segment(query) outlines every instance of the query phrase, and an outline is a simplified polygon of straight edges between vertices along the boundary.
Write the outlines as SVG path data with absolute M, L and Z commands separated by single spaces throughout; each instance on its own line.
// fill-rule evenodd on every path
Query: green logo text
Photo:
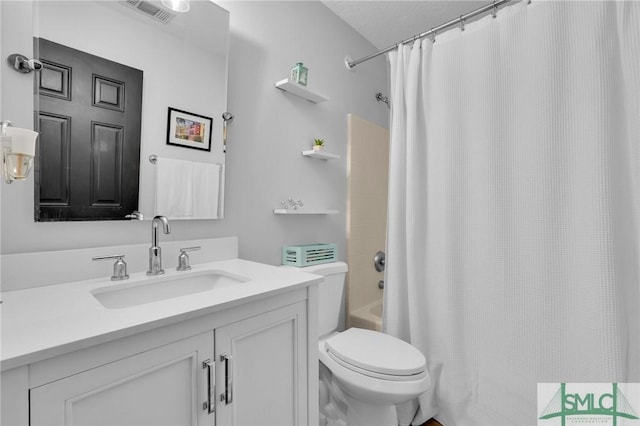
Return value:
M 613 421 L 613 425 L 616 426 L 618 417 L 630 419 L 639 419 L 626 398 L 620 390 L 617 383 L 612 383 L 611 392 L 604 392 L 600 393 L 592 392 L 580 392 L 568 393 L 566 389 L 566 383 L 561 383 L 559 388 L 539 418 L 543 420 L 558 417 L 560 417 L 562 426 L 565 426 L 566 418 L 572 416 L 610 416 Z

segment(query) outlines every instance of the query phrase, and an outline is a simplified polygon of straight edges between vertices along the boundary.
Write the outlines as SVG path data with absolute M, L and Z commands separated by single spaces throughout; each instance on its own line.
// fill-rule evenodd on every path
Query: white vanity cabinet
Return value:
M 30 389 L 30 426 L 66 425 L 71 426 L 102 425 L 137 426 L 142 425 L 197 425 L 214 424 L 207 416 L 207 411 L 202 410 L 202 400 L 207 398 L 203 390 L 207 380 L 203 375 L 202 362 L 213 357 L 213 332 L 202 334 L 97 367 L 65 378 Z
M 298 303 L 225 326 L 215 330 L 217 392 L 216 425 L 306 425 L 308 396 L 307 387 L 307 350 L 305 304 Z
M 317 343 L 315 315 L 316 287 L 310 286 L 256 300 L 240 303 L 220 311 L 203 315 L 194 314 L 185 319 L 39 361 L 2 373 L 10 382 L 3 384 L 2 424 L 19 426 L 62 425 L 68 426 L 105 425 L 117 426 L 166 425 L 230 425 L 253 426 L 267 425 L 290 426 L 317 424 L 317 360 L 314 348 Z M 29 403 L 11 405 L 5 392 L 14 391 Z

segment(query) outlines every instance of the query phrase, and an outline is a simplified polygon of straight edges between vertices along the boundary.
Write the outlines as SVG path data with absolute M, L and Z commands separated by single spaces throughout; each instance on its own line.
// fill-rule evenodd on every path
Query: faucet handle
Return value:
M 189 264 L 189 257 L 187 252 L 192 251 L 196 251 L 201 249 L 201 246 L 195 246 L 193 247 L 180 248 L 180 253 L 178 259 L 178 267 L 175 269 L 178 271 L 184 271 L 192 269 Z
M 125 280 L 129 278 L 129 276 L 127 273 L 127 266 L 123 259 L 126 255 L 120 254 L 121 255 L 99 256 L 93 257 L 92 260 L 95 261 L 117 259 L 113 266 L 113 274 L 110 279 L 113 281 Z

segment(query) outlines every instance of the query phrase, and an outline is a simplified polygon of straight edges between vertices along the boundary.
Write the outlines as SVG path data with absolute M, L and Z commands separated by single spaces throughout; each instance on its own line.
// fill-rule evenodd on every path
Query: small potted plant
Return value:
M 315 140 L 314 138 L 313 150 L 316 151 L 321 151 L 324 147 L 324 140 L 322 139 L 316 138 Z

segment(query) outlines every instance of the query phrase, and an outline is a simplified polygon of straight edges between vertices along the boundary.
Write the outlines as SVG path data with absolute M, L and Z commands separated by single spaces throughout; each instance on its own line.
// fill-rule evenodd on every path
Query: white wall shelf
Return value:
M 289 79 L 284 79 L 275 83 L 275 87 L 279 89 L 297 96 L 307 100 L 314 103 L 318 103 L 323 102 L 328 100 L 328 98 L 311 91 L 304 86 L 290 81 Z
M 290 210 L 284 209 L 274 209 L 274 214 L 287 215 L 325 215 L 338 214 L 338 210 L 320 209 L 299 209 L 295 210 L 289 209 Z
M 302 155 L 307 157 L 316 158 L 324 160 L 338 159 L 341 157 L 338 155 L 323 151 L 307 150 L 303 151 L 302 150 Z

